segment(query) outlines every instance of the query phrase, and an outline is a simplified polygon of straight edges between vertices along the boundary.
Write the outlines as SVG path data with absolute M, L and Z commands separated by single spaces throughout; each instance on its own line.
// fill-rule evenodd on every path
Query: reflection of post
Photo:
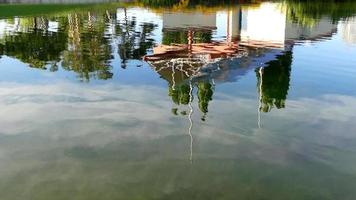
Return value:
M 193 41 L 194 43 L 193 39 L 194 35 L 193 37 L 194 34 L 192 30 L 188 30 L 188 52 L 191 53 L 193 48 Z
M 261 117 L 262 101 L 262 88 L 263 84 L 262 86 L 263 82 L 263 67 L 260 67 L 259 72 L 260 77 L 259 86 L 259 100 L 258 115 L 258 127 L 261 128 Z
M 227 43 L 230 44 L 231 40 L 230 30 L 231 32 L 230 27 L 230 19 L 231 15 L 230 11 L 231 13 L 230 9 L 227 13 L 227 34 L 226 38 L 227 36 L 226 40 L 227 38 Z
M 240 34 L 241 24 L 241 9 L 239 5 L 236 9 L 232 9 L 227 11 L 227 18 L 226 22 L 227 22 L 226 28 L 227 26 L 226 34 L 226 38 L 228 43 L 230 43 L 236 40 Z

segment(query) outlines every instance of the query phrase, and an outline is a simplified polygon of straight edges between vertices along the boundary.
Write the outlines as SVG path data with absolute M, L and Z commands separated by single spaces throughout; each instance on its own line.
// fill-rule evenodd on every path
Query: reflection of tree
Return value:
M 208 113 L 208 107 L 209 103 L 212 99 L 213 95 L 213 87 L 211 83 L 203 81 L 201 81 L 191 86 L 193 87 L 196 85 L 197 88 L 198 104 L 200 111 L 203 113 L 202 120 L 205 121 L 206 114 Z M 169 94 L 168 94 L 172 99 L 173 102 L 177 105 L 187 105 L 193 101 L 193 99 L 191 96 L 191 89 L 189 84 L 185 83 L 172 87 L 171 85 L 169 88 Z M 173 113 L 177 115 L 178 114 L 178 110 L 179 109 L 176 108 L 172 109 Z M 187 111 L 182 111 L 181 114 L 186 115 Z
M 145 23 L 138 25 L 135 18 L 129 20 L 125 19 L 125 23 L 117 23 L 116 15 L 106 11 L 107 12 L 97 13 L 90 12 L 77 14 L 72 12 L 65 17 L 56 17 L 52 22 L 58 24 L 58 31 L 49 31 L 49 26 L 50 18 L 46 17 L 20 18 L 19 23 L 15 20 L 7 20 L 7 23 L 16 28 L 15 31 L 6 33 L 0 43 L 0 51 L 1 55 L 6 55 L 17 58 L 33 67 L 45 69 L 47 65 L 50 65 L 50 71 L 57 71 L 59 62 L 63 69 L 76 72 L 81 80 L 90 80 L 91 78 L 106 79 L 110 79 L 113 75 L 110 61 L 113 57 L 112 53 L 112 43 L 114 40 L 119 42 L 119 52 L 124 64 L 130 59 L 138 59 L 147 54 L 147 51 L 153 47 L 155 41 L 151 38 L 153 30 L 158 26 L 152 23 Z M 115 35 L 111 35 L 108 31 L 108 25 L 111 25 Z M 109 20 L 111 24 L 108 24 Z
M 103 19 L 88 13 L 88 20 L 84 20 L 84 17 L 76 14 L 68 15 L 68 31 L 69 39 L 68 37 L 69 48 L 63 54 L 63 60 L 62 67 L 67 70 L 78 72 L 80 78 L 84 80 L 89 80 L 93 76 L 103 80 L 113 77 L 109 60 L 112 59 L 110 42 L 108 38 L 105 37 L 105 22 Z
M 31 67 L 40 68 L 44 68 L 50 61 L 53 67 L 60 61 L 60 54 L 66 47 L 67 35 L 62 32 L 51 32 L 47 31 L 48 24 L 48 20 L 41 18 L 30 18 L 21 21 L 22 29 L 27 29 L 27 32 L 19 32 L 13 35 L 8 34 L 1 40 L 3 40 L 0 44 L 1 54 L 4 54 L 8 56 L 14 57 L 24 62 L 29 63 Z
M 283 0 L 287 6 L 287 16 L 292 20 L 298 23 L 303 25 L 314 26 L 318 22 L 321 17 L 326 16 L 330 17 L 334 22 L 338 22 L 340 19 L 344 19 L 351 16 L 355 15 L 356 11 L 356 2 L 352 0 L 345 0 L 341 1 L 337 0 L 316 0 L 312 1 L 300 0 Z
M 277 59 L 266 63 L 267 65 L 261 73 L 256 69 L 256 74 L 258 81 L 258 89 L 261 96 L 261 100 L 262 106 L 261 104 L 260 110 L 264 112 L 269 112 L 274 106 L 279 109 L 285 107 L 285 101 L 287 97 L 289 87 L 290 77 L 292 58 L 292 52 L 288 50 L 285 54 L 277 56 Z
M 212 99 L 213 93 L 213 87 L 211 83 L 207 82 L 199 82 L 197 88 L 198 86 L 198 93 L 197 91 L 198 99 L 199 108 L 204 114 L 201 120 L 205 121 L 205 115 L 206 115 L 208 111 L 208 107 L 209 103 Z
M 127 60 L 132 59 L 140 59 L 147 54 L 147 50 L 152 48 L 154 45 L 154 41 L 151 37 L 153 32 L 157 25 L 150 23 L 144 23 L 140 25 L 140 30 L 136 29 L 137 24 L 135 19 L 129 21 L 126 16 L 124 22 L 117 25 L 116 28 L 117 33 L 120 38 L 119 50 L 119 54 L 122 61 L 123 68 L 125 68 Z
M 48 31 L 48 27 L 49 20 L 43 17 L 29 18 L 21 18 L 18 27 L 18 31 L 16 34 L 12 33 L 7 34 L 0 44 L 1 53 L 18 59 L 26 63 L 29 63 L 31 67 L 41 68 L 45 69 L 47 64 L 51 64 L 50 71 L 54 71 L 58 70 L 58 63 L 62 60 L 62 67 L 64 69 L 78 73 L 80 78 L 84 80 L 88 80 L 94 76 L 100 79 L 107 79 L 112 77 L 111 68 L 109 61 L 112 57 L 109 39 L 105 37 L 105 18 L 96 16 L 90 13 L 87 15 L 68 14 L 68 18 L 60 17 L 56 19 L 60 26 L 58 32 L 54 32 Z
M 189 103 L 190 95 L 190 89 L 188 84 L 183 84 L 176 86 L 172 88 L 173 87 L 169 87 L 169 96 L 171 96 L 173 102 L 178 105 L 186 105 Z

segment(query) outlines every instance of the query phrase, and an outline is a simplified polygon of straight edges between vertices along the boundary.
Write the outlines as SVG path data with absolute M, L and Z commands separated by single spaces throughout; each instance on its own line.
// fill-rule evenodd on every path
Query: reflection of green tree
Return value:
M 181 44 L 187 44 L 188 42 L 188 38 L 186 33 L 185 32 L 177 31 L 164 31 L 163 34 L 163 38 L 162 43 L 166 45 L 170 45 L 174 43 Z
M 285 107 L 285 101 L 287 97 L 289 87 L 290 77 L 292 58 L 292 53 L 293 52 L 289 51 L 284 54 L 279 56 L 278 55 L 276 60 L 266 63 L 267 65 L 263 70 L 262 74 L 260 74 L 258 69 L 256 70 L 256 74 L 258 81 L 258 89 L 261 95 L 261 100 L 262 106 L 260 109 L 264 112 L 269 112 L 274 106 L 279 109 Z M 260 92 L 260 86 L 262 82 L 261 90 Z
M 113 76 L 109 60 L 112 58 L 111 52 L 111 48 L 109 39 L 105 37 L 105 23 L 104 19 L 96 16 L 91 16 L 89 13 L 89 19 L 85 21 L 84 17 L 75 14 L 73 15 L 69 15 L 68 20 L 68 32 L 70 36 L 69 41 L 70 47 L 63 54 L 63 58 L 62 67 L 67 70 L 74 71 L 79 74 L 79 77 L 84 80 L 88 80 L 92 77 L 95 77 L 99 79 L 108 79 Z
M 187 44 L 188 42 L 188 31 L 165 31 L 164 30 L 163 35 L 162 43 L 166 45 L 170 45 L 174 43 L 179 44 Z M 210 31 L 194 31 L 194 43 L 206 43 L 211 42 L 212 36 L 212 32 Z
M 50 70 L 55 71 L 59 69 L 57 63 L 62 60 L 61 65 L 63 69 L 76 72 L 81 80 L 90 80 L 91 78 L 108 79 L 112 77 L 111 66 L 110 60 L 113 58 L 112 54 L 111 41 L 106 32 L 108 19 L 116 29 L 117 36 L 121 39 L 119 47 L 119 53 L 125 64 L 127 59 L 138 59 L 147 54 L 148 50 L 153 47 L 154 41 L 151 37 L 156 25 L 152 23 L 144 23 L 140 26 L 140 31 L 136 30 L 138 26 L 135 19 L 122 24 L 117 24 L 115 20 L 116 13 L 111 15 L 107 10 L 105 14 L 100 14 L 89 12 L 85 14 L 69 14 L 65 17 L 56 17 L 55 20 L 59 23 L 60 27 L 58 32 L 52 32 L 48 31 L 48 27 L 49 19 L 45 17 L 25 18 L 20 19 L 18 34 L 10 33 L 4 37 L 0 43 L 0 53 L 16 58 L 26 63 L 29 63 L 31 67 L 44 68 L 50 63 Z M 13 24 L 14 20 L 7 20 L 8 23 Z
M 50 71 L 54 71 L 58 70 L 57 62 L 63 61 L 62 64 L 63 69 L 76 72 L 82 80 L 88 80 L 92 77 L 96 77 L 100 79 L 108 79 L 112 77 L 111 67 L 109 61 L 112 57 L 110 43 L 109 39 L 105 37 L 105 22 L 106 18 L 99 16 L 95 16 L 89 13 L 88 16 L 84 15 L 69 14 L 68 18 L 60 17 L 56 19 L 60 25 L 60 30 L 56 32 L 47 31 L 49 20 L 43 17 L 29 18 L 21 18 L 19 26 L 20 32 L 6 35 L 0 45 L 1 53 L 18 59 L 26 63 L 29 63 L 31 67 L 41 68 L 45 68 L 47 64 L 51 64 Z
M 335 0 L 315 0 L 311 1 L 305 0 L 284 0 L 287 7 L 288 18 L 300 24 L 310 26 L 314 26 L 318 22 L 321 17 L 326 16 L 331 18 L 335 22 L 339 21 L 340 19 L 344 19 L 351 16 L 355 15 L 356 11 L 356 2 L 352 0 L 345 0 L 341 1 Z
M 8 56 L 14 57 L 24 62 L 29 63 L 31 67 L 40 68 L 45 68 L 46 64 L 50 62 L 55 63 L 60 61 L 60 53 L 66 48 L 67 44 L 67 35 L 62 32 L 50 32 L 43 29 L 38 29 L 37 27 L 45 28 L 46 24 L 40 24 L 38 19 L 35 18 L 31 20 L 23 20 L 26 21 L 21 27 L 28 30 L 28 32 L 20 32 L 16 34 L 10 35 L 5 35 L 0 44 L 1 54 L 4 54 Z
M 200 110 L 203 114 L 202 120 L 205 120 L 205 115 L 206 115 L 208 111 L 208 107 L 209 103 L 212 99 L 213 95 L 213 87 L 211 83 L 202 81 L 197 83 L 196 84 L 197 88 L 198 104 Z M 173 102 L 178 105 L 188 105 L 193 98 L 191 98 L 190 93 L 190 88 L 189 84 L 184 83 L 186 84 L 181 84 L 172 88 L 170 85 L 169 90 L 169 95 L 172 99 Z M 178 114 L 178 110 L 179 109 L 175 108 L 171 110 L 174 114 Z
M 198 100 L 199 108 L 204 114 L 202 118 L 203 122 L 205 119 L 205 115 L 206 115 L 208 111 L 208 107 L 209 103 L 212 99 L 213 95 L 213 88 L 211 83 L 207 82 L 199 82 L 198 85 L 198 90 L 197 94 L 198 96 Z
M 169 87 L 169 95 L 172 99 L 173 102 L 178 105 L 186 105 L 189 103 L 190 99 L 190 86 L 187 84 L 182 84 L 178 86 L 173 87 L 175 88 Z
M 126 66 L 127 60 L 132 59 L 141 59 L 141 57 L 147 54 L 147 50 L 153 48 L 154 44 L 154 40 L 151 37 L 153 32 L 157 25 L 150 23 L 144 23 L 140 26 L 140 30 L 136 29 L 137 24 L 135 20 L 129 20 L 125 17 L 125 22 L 117 25 L 116 27 L 116 31 L 122 42 L 119 45 L 119 54 L 122 61 L 122 67 L 125 68 Z

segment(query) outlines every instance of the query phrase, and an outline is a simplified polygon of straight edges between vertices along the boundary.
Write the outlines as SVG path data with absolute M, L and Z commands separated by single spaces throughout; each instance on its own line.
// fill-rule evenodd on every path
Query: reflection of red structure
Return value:
M 202 75 L 200 70 L 204 67 L 216 62 L 222 59 L 226 58 L 239 57 L 247 54 L 247 48 L 240 48 L 237 42 L 221 41 L 216 41 L 200 43 L 194 43 L 194 33 L 196 30 L 187 30 L 187 39 L 186 44 L 181 44 L 161 45 L 154 47 L 152 55 L 146 55 L 144 58 L 154 69 L 158 73 L 165 79 L 173 85 L 177 84 L 191 77 L 198 77 Z
M 182 44 L 160 45 L 153 49 L 153 55 L 149 55 L 144 57 L 144 61 L 155 61 L 176 58 L 197 57 L 205 59 L 208 62 L 218 58 L 225 58 L 237 56 L 241 54 L 241 50 L 237 43 L 223 42 L 199 43 L 194 43 L 194 32 L 189 29 L 187 37 L 189 44 Z
M 177 58 L 197 58 L 202 59 L 206 62 L 211 62 L 218 58 L 223 58 L 234 57 L 240 55 L 241 49 L 239 49 L 238 40 L 237 38 L 232 38 L 231 31 L 230 20 L 231 16 L 229 10 L 227 17 L 227 30 L 226 41 L 203 43 L 194 43 L 194 33 L 198 31 L 207 31 L 216 29 L 216 26 L 210 26 L 202 21 L 198 22 L 204 24 L 204 26 L 200 26 L 201 24 L 194 26 L 191 24 L 187 25 L 183 23 L 177 22 L 172 17 L 170 28 L 166 28 L 163 30 L 170 31 L 187 31 L 187 44 L 181 44 L 159 45 L 153 49 L 153 55 L 145 56 L 144 59 L 146 61 L 156 61 Z
M 186 45 L 182 44 L 164 45 L 161 45 L 154 48 L 154 55 L 145 56 L 144 59 L 146 61 L 155 61 L 173 58 L 184 57 L 202 57 L 208 60 L 213 60 L 219 58 L 224 58 L 236 56 L 239 54 L 239 49 L 237 44 L 230 45 L 226 43 L 211 42 L 213 43 L 206 43 L 190 44 Z

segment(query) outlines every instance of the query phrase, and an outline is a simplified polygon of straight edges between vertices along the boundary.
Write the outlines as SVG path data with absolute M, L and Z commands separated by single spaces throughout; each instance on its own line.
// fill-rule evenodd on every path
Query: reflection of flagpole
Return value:
M 192 104 L 193 98 L 192 94 L 193 96 L 193 89 L 192 84 L 190 79 L 189 83 L 190 91 L 189 96 L 190 94 L 189 105 L 188 103 L 190 110 L 188 117 L 190 124 L 188 131 L 188 133 L 190 137 L 190 161 L 192 164 L 193 158 L 193 137 L 191 131 L 193 127 L 193 123 L 192 119 L 193 109 Z
M 262 101 L 262 91 L 263 75 L 263 67 L 260 67 L 259 70 L 260 81 L 259 86 L 259 100 L 258 115 L 258 127 L 261 128 L 261 117 Z

